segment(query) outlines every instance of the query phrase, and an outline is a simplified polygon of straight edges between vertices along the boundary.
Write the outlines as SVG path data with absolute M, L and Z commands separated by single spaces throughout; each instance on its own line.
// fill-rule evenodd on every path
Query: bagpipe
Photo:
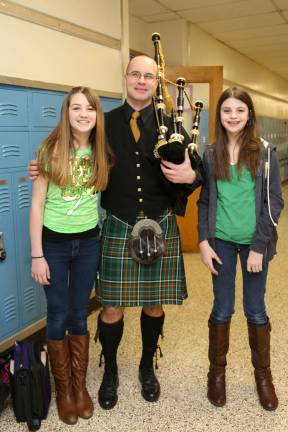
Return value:
M 155 52 L 154 58 L 157 64 L 157 75 L 158 83 L 155 96 L 153 100 L 157 124 L 158 140 L 154 147 L 154 157 L 166 160 L 178 164 L 184 161 L 186 147 L 188 150 L 192 168 L 196 169 L 202 161 L 198 153 L 198 146 L 197 141 L 199 133 L 200 118 L 200 114 L 203 107 L 203 103 L 200 99 L 193 104 L 190 100 L 185 89 L 186 79 L 181 77 L 176 79 L 176 84 L 170 81 L 165 78 L 165 62 L 159 33 L 153 33 L 152 36 Z M 191 142 L 187 144 L 184 137 L 183 131 L 184 94 L 186 97 L 191 109 L 195 112 L 193 118 L 193 123 L 191 133 Z M 172 99 L 167 88 L 167 82 L 177 87 L 178 94 L 176 103 L 177 103 L 176 109 L 173 108 Z M 168 139 L 168 128 L 165 123 L 165 116 L 170 116 L 172 123 L 172 132 Z

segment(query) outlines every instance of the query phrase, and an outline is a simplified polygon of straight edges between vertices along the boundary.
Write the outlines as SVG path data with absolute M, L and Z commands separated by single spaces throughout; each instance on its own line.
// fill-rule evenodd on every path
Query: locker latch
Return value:
M 6 251 L 4 247 L 4 241 L 3 236 L 4 238 L 3 232 L 0 232 L 0 261 L 4 261 L 6 258 Z

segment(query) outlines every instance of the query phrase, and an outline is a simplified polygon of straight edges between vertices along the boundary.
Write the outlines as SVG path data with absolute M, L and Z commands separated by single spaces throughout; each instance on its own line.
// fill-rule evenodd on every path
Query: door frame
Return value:
M 209 143 L 213 142 L 214 138 L 215 128 L 215 115 L 217 102 L 223 90 L 223 66 L 184 66 L 186 67 L 178 66 L 167 66 L 165 69 L 165 74 L 166 78 L 176 83 L 177 77 L 185 77 L 186 83 L 196 84 L 197 83 L 205 83 L 209 84 Z

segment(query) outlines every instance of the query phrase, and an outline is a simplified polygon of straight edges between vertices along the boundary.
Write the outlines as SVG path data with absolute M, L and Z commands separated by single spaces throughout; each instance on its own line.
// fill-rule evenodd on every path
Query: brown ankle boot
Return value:
M 266 325 L 254 326 L 248 323 L 249 344 L 251 349 L 251 356 L 254 369 L 255 380 L 260 403 L 265 410 L 275 410 L 278 405 L 278 400 L 273 383 L 270 365 L 270 336 L 271 326 L 269 320 Z
M 210 364 L 208 375 L 208 386 L 207 397 L 212 404 L 218 407 L 224 406 L 226 402 L 226 387 L 225 380 L 226 356 L 228 351 L 229 345 L 230 322 L 223 324 L 216 324 L 210 319 L 208 323 L 209 331 L 209 347 L 208 356 Z
M 71 368 L 69 347 L 67 337 L 62 341 L 52 340 L 48 340 L 47 345 L 52 374 L 54 376 L 56 392 L 56 400 L 59 418 L 64 422 L 68 424 L 75 424 L 78 419 L 72 386 Z
M 89 333 L 83 336 L 71 335 L 69 337 L 70 351 L 71 355 L 72 371 L 72 378 L 73 388 L 78 416 L 82 418 L 87 419 L 93 415 L 94 407 L 93 403 L 89 394 L 86 387 L 86 376 L 88 364 L 89 356 Z

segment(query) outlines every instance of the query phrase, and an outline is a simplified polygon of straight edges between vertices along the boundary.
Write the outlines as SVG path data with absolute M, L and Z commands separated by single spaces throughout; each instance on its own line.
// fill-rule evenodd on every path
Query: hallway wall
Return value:
M 6 42 L 1 44 L 0 71 L 0 82 L 15 84 L 15 79 L 34 81 L 53 84 L 60 86 L 86 85 L 97 89 L 100 94 L 119 97 L 122 92 L 122 78 L 123 48 L 125 41 L 123 36 L 125 23 L 123 19 L 121 6 L 127 0 L 87 0 L 80 2 L 76 0 L 48 0 L 16 0 L 16 2 L 5 1 L 0 3 L 0 40 Z

